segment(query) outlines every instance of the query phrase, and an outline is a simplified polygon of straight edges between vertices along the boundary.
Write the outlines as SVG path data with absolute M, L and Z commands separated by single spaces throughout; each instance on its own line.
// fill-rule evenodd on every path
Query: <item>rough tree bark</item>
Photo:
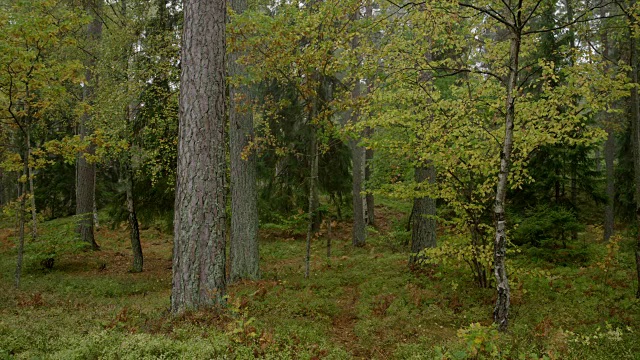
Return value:
M 245 86 L 235 86 L 231 85 L 229 90 L 230 102 L 229 112 L 231 203 L 231 230 L 229 251 L 230 269 L 230 282 L 234 282 L 240 279 L 257 279 L 259 275 L 258 209 L 257 204 L 256 173 L 256 155 L 251 152 L 243 156 L 243 152 L 254 136 L 253 117 L 250 111 L 242 110 L 241 106 L 250 98 L 250 90 Z M 231 53 L 228 60 L 229 76 L 245 74 L 244 66 L 237 64 L 237 60 L 241 54 L 237 53 Z M 247 7 L 247 0 L 231 0 L 231 6 L 234 12 L 241 14 Z
M 432 248 L 436 247 L 436 222 L 435 218 L 436 212 L 436 203 L 435 199 L 427 197 L 415 198 L 412 213 L 413 215 L 412 238 L 410 264 L 416 263 L 420 257 L 418 253 L 426 248 Z M 434 165 L 427 165 L 425 166 L 419 166 L 415 168 L 415 179 L 416 183 L 421 183 L 427 181 L 432 184 L 435 183 L 436 171 Z
M 633 86 L 631 90 L 630 104 L 631 108 L 632 146 L 634 165 L 634 192 L 636 211 L 636 224 L 640 229 L 640 99 L 637 87 Z M 630 55 L 631 79 L 634 84 L 638 84 L 639 77 L 638 74 L 638 60 L 637 39 L 632 33 L 630 36 Z M 636 298 L 640 298 L 640 230 L 636 237 L 636 247 L 635 251 L 636 267 L 636 273 L 638 288 L 636 294 Z M 636 26 L 637 22 L 634 16 L 629 16 L 632 23 L 630 29 Z M 635 7 L 635 1 L 630 1 L 630 8 Z
M 226 235 L 226 208 L 225 99 L 225 48 L 226 0 L 188 0 L 183 3 L 184 23 L 181 63 L 178 160 L 174 225 L 173 275 L 171 303 L 172 313 L 179 313 L 189 309 L 196 309 L 223 303 L 226 290 L 225 255 Z
M 96 170 L 95 163 L 90 163 L 82 153 L 77 158 L 76 199 L 76 215 L 78 218 L 78 226 L 77 230 L 81 240 L 91 245 L 93 250 L 98 250 L 99 247 L 95 240 L 94 233 L 94 223 L 93 214 L 95 190 L 95 182 Z M 101 0 L 94 0 L 87 3 L 87 11 L 93 15 L 93 20 L 88 24 L 87 31 L 88 42 L 94 46 L 100 40 L 102 33 L 102 22 L 97 14 Z M 86 68 L 85 73 L 86 81 L 83 88 L 83 100 L 88 103 L 92 102 L 94 90 L 97 80 L 94 71 L 96 60 L 94 56 L 89 55 L 85 63 Z M 90 127 L 89 123 L 92 116 L 86 111 L 81 117 L 78 127 L 78 134 L 82 140 L 90 134 Z M 94 148 L 91 144 L 87 150 L 88 155 L 94 153 Z

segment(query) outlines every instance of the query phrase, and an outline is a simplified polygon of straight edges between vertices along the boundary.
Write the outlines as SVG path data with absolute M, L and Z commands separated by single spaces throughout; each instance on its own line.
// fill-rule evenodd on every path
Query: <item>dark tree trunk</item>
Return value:
M 606 194 L 607 198 L 605 208 L 604 231 L 604 241 L 608 241 L 614 232 L 615 220 L 615 209 L 614 205 L 615 191 L 615 169 L 614 164 L 616 153 L 615 132 L 611 122 L 612 120 L 605 111 L 603 114 L 605 127 L 607 134 L 607 138 L 604 147 L 604 154 L 606 178 Z M 603 31 L 601 35 L 601 39 L 603 51 L 603 56 L 607 62 L 609 58 L 609 41 L 607 33 Z M 600 9 L 600 16 L 604 18 L 607 14 L 607 9 L 604 7 Z M 598 168 L 600 168 L 600 158 L 598 158 Z
M 368 221 L 368 225 L 375 226 L 375 212 L 374 205 L 375 207 L 374 195 L 370 192 L 366 192 L 366 210 Z M 373 164 L 374 150 L 368 147 L 365 151 L 365 184 L 367 184 L 371 179 Z M 368 139 L 373 135 L 373 131 L 370 127 L 365 130 L 365 135 Z
M 309 278 L 310 272 L 311 242 L 315 234 L 314 225 L 314 219 L 317 212 L 318 206 L 317 200 L 318 196 L 317 191 L 318 169 L 319 161 L 317 138 L 313 128 L 310 148 L 311 164 L 311 171 L 309 179 L 309 194 L 308 225 L 306 243 L 305 270 L 305 278 Z
M 178 159 L 174 227 L 173 276 L 171 306 L 173 314 L 189 309 L 195 309 L 223 303 L 226 291 L 225 257 L 226 233 L 226 209 L 225 98 L 225 46 L 226 2 L 222 0 L 188 0 L 183 3 L 184 23 L 181 64 Z
M 436 229 L 436 203 L 435 199 L 427 197 L 423 197 L 414 199 L 413 209 L 412 214 L 413 218 L 411 251 L 410 264 L 416 263 L 420 257 L 418 253 L 426 248 L 433 248 L 437 246 Z M 415 167 L 415 179 L 416 183 L 422 183 L 426 181 L 431 184 L 435 184 L 436 174 L 435 166 L 431 165 Z
M 78 218 L 78 226 L 77 230 L 81 240 L 91 245 L 93 250 L 98 250 L 99 247 L 95 240 L 94 233 L 94 220 L 93 216 L 95 191 L 95 184 L 96 168 L 94 162 L 88 162 L 84 154 L 80 154 L 77 160 L 76 197 L 76 215 Z M 100 0 L 93 0 L 88 3 L 88 12 L 93 15 L 93 19 L 89 24 L 87 29 L 88 37 L 88 41 L 91 47 L 96 48 L 102 34 L 102 23 L 99 17 L 96 13 L 100 7 Z M 97 82 L 97 78 L 94 73 L 94 69 L 96 65 L 95 56 L 88 56 L 85 64 L 86 68 L 85 72 L 86 82 L 83 88 L 83 100 L 88 103 L 93 103 L 94 89 Z M 90 134 L 90 125 L 91 115 L 86 111 L 81 117 L 78 126 L 78 134 L 82 140 Z M 87 151 L 88 154 L 94 154 L 94 146 L 90 145 Z
M 614 166 L 615 154 L 615 135 L 610 126 L 607 126 L 607 139 L 605 143 L 604 153 L 606 173 L 606 188 L 607 202 L 605 208 L 604 235 L 604 240 L 607 242 L 614 232 L 614 209 L 615 187 L 615 170 Z
M 331 251 L 332 231 L 332 217 L 329 217 L 327 223 L 327 249 L 326 247 L 327 254 L 327 258 L 330 258 L 331 256 Z
M 352 155 L 352 188 L 353 210 L 352 244 L 357 247 L 365 245 L 366 239 L 366 224 L 364 208 L 366 200 L 363 197 L 362 193 L 363 189 L 364 171 L 365 149 L 358 145 L 358 140 L 353 139 L 349 141 Z
M 634 189 L 636 212 L 636 225 L 640 229 L 640 99 L 637 87 L 633 86 L 631 90 L 630 104 L 631 108 L 632 145 L 634 164 Z M 632 34 L 630 34 L 630 53 L 631 79 L 634 84 L 638 84 L 639 77 L 638 74 L 638 61 L 637 38 Z M 636 247 L 635 252 L 637 279 L 638 289 L 637 287 L 636 298 L 640 298 L 640 230 L 636 237 Z M 636 26 L 637 22 L 633 16 L 631 26 Z M 635 7 L 635 1 L 630 1 L 630 7 Z
M 234 282 L 240 279 L 257 279 L 259 275 L 258 210 L 257 203 L 256 174 L 256 157 L 253 151 L 242 154 L 254 136 L 253 117 L 250 111 L 240 109 L 244 103 L 250 98 L 250 90 L 245 86 L 230 86 L 229 130 L 230 135 L 231 201 L 231 211 L 230 262 L 230 282 Z M 240 75 L 246 72 L 244 67 L 235 63 L 241 54 L 235 53 L 229 55 L 228 65 L 230 76 Z M 246 0 L 231 0 L 233 11 L 239 14 L 243 12 L 247 6 Z
M 28 128 L 26 134 L 27 157 L 25 161 L 27 162 L 27 173 L 29 181 L 29 185 L 30 201 L 31 208 L 32 226 L 31 228 L 32 232 L 32 241 L 36 241 L 38 233 L 37 226 L 37 215 L 35 193 L 34 177 L 33 170 L 33 166 L 30 164 L 31 148 L 30 130 Z
M 17 258 L 14 282 L 16 288 L 20 287 L 22 267 L 23 267 L 23 261 L 25 238 L 25 226 L 26 218 L 25 214 L 26 208 L 26 187 L 27 185 L 19 180 L 19 190 L 20 202 L 18 218 L 18 231 L 19 233 L 18 238 L 19 240 L 17 252 Z M 28 175 L 28 159 L 26 156 L 23 160 L 24 165 L 23 174 Z
M 130 238 L 133 256 L 132 268 L 132 272 L 143 272 L 143 255 L 140 238 L 139 225 L 138 221 L 135 201 L 133 193 L 134 185 L 134 173 L 132 167 L 131 155 L 129 155 L 125 169 L 126 202 L 128 214 L 128 219 L 130 230 Z
M 375 217 L 375 199 L 373 193 L 367 191 L 366 198 L 366 206 L 367 210 L 368 224 L 375 227 L 376 226 Z M 373 171 L 373 166 L 374 150 L 371 148 L 367 148 L 365 154 L 365 183 L 368 183 L 371 179 Z M 368 19 L 372 19 L 373 15 L 373 7 L 370 3 L 369 5 L 365 7 L 365 17 Z M 370 139 L 374 135 L 374 130 L 370 127 L 365 128 L 365 136 Z M 371 87 L 372 85 L 370 81 L 366 81 L 368 82 L 367 88 L 367 92 L 371 92 Z

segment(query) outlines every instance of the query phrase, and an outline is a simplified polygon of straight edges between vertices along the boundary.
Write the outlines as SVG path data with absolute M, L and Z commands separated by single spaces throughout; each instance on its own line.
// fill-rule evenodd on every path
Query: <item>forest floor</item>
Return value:
M 409 269 L 406 231 L 407 209 L 390 203 L 376 208 L 378 229 L 370 229 L 366 247 L 353 249 L 350 241 L 351 223 L 338 220 L 332 231 L 332 257 L 326 257 L 326 230 L 320 233 L 314 243 L 310 278 L 304 279 L 304 232 L 293 225 L 264 225 L 261 232 L 261 257 L 262 279 L 229 286 L 228 307 L 174 316 L 168 313 L 171 285 L 172 237 L 154 226 L 147 227 L 141 232 L 145 260 L 143 273 L 130 273 L 130 250 L 127 229 L 102 226 L 96 235 L 101 251 L 86 251 L 75 248 L 72 217 L 41 223 L 39 243 L 28 243 L 20 290 L 13 287 L 15 260 L 15 231 L 6 218 L 0 226 L 0 359 L 141 359 L 206 358 L 335 359 L 463 359 L 467 358 L 544 359 L 640 359 L 640 342 L 636 341 L 635 331 L 640 331 L 639 303 L 635 298 L 633 239 L 622 236 L 619 242 L 608 246 L 600 242 L 601 232 L 592 227 L 567 247 L 582 255 L 565 251 L 570 261 L 558 261 L 559 249 L 545 259 L 540 252 L 525 251 L 511 256 L 512 306 L 509 333 L 500 336 L 491 325 L 495 290 L 477 287 L 465 263 L 458 261 Z M 54 267 L 47 271 L 39 261 L 55 253 Z

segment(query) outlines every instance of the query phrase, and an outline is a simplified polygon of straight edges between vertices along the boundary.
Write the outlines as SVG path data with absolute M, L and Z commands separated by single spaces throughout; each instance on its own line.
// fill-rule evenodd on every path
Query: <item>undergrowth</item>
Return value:
M 348 224 L 339 222 L 334 230 L 331 259 L 326 257 L 326 232 L 313 241 L 312 269 L 310 279 L 304 279 L 304 237 L 287 226 L 268 225 L 261 246 L 262 280 L 231 285 L 226 308 L 172 316 L 168 311 L 171 282 L 171 237 L 151 226 L 142 232 L 146 271 L 139 274 L 129 273 L 130 251 L 126 229 L 100 229 L 97 239 L 103 250 L 94 252 L 78 249 L 70 241 L 70 218 L 41 223 L 41 238 L 60 243 L 50 255 L 56 257 L 52 270 L 39 266 L 36 244 L 27 244 L 27 263 L 20 291 L 13 288 L 15 253 L 10 222 L 2 222 L 0 262 L 0 359 L 244 359 L 256 357 L 274 359 L 635 359 L 640 351 L 640 345 L 635 339 L 640 319 L 635 292 L 632 238 L 619 235 L 608 244 L 601 244 L 599 229 L 589 228 L 566 247 L 581 248 L 586 253 L 576 260 L 558 262 L 554 254 L 532 257 L 528 251 L 513 253 L 509 262 L 512 296 L 510 332 L 500 335 L 491 324 L 495 290 L 478 288 L 467 265 L 434 259 L 427 265 L 409 269 L 405 214 L 384 206 L 379 212 L 389 226 L 370 230 L 367 246 L 355 249 L 350 245 Z

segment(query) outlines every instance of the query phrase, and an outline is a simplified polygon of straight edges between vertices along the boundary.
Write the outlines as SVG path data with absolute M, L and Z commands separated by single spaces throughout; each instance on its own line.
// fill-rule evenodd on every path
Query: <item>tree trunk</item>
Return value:
M 366 205 L 368 221 L 368 225 L 376 227 L 375 216 L 375 201 L 373 193 L 367 191 L 366 198 Z M 371 179 L 373 167 L 374 150 L 372 148 L 368 148 L 365 152 L 365 183 L 368 183 Z M 373 7 L 370 3 L 369 5 L 365 7 L 365 17 L 368 19 L 372 19 L 373 15 Z M 374 131 L 371 127 L 367 127 L 364 134 L 368 139 L 372 138 Z M 371 92 L 371 88 L 372 86 L 371 81 L 367 81 L 367 93 Z
M 188 0 L 183 3 L 184 21 L 180 91 L 179 134 L 174 231 L 173 272 L 171 307 L 173 313 L 223 303 L 226 291 L 225 247 L 226 243 L 226 210 L 225 97 L 225 46 L 226 2 L 222 0 Z
M 318 205 L 317 200 L 317 188 L 318 170 L 319 158 L 317 140 L 315 129 L 313 129 L 310 148 L 311 160 L 311 173 L 309 179 L 309 207 L 308 212 L 309 220 L 307 232 L 305 266 L 305 278 L 309 278 L 310 272 L 311 243 L 314 233 L 314 219 L 317 212 Z
M 258 209 L 257 204 L 256 173 L 256 157 L 253 150 L 243 156 L 243 152 L 252 140 L 254 136 L 253 117 L 250 111 L 240 109 L 244 103 L 250 98 L 250 90 L 245 86 L 230 86 L 229 94 L 231 104 L 229 108 L 231 195 L 231 221 L 230 252 L 230 283 L 242 279 L 257 279 L 259 275 Z M 241 54 L 235 53 L 229 55 L 228 65 L 230 77 L 245 74 L 245 68 L 236 62 Z M 232 9 L 239 14 L 243 12 L 247 6 L 246 0 L 232 0 Z
M 363 189 L 364 171 L 365 149 L 358 145 L 358 140 L 354 139 L 349 140 L 352 157 L 352 188 L 353 210 L 352 244 L 357 247 L 365 245 L 366 239 L 366 222 L 364 208 L 366 201 L 363 197 L 362 193 Z
M 494 311 L 494 320 L 497 324 L 500 331 L 506 331 L 508 327 L 508 315 L 510 303 L 510 290 L 508 282 L 505 262 L 506 252 L 506 230 L 505 207 L 506 194 L 508 187 L 508 179 L 510 164 L 510 159 L 513 147 L 513 133 L 515 117 L 515 108 L 520 47 L 521 40 L 519 32 L 514 32 L 510 40 L 510 67 L 507 88 L 505 126 L 505 135 L 500 160 L 500 169 L 496 191 L 494 213 L 495 221 L 494 264 L 494 273 L 496 278 L 497 296 L 496 305 Z M 521 15 L 521 10 L 518 8 L 518 19 Z M 519 18 L 517 24 L 519 30 Z
M 27 172 L 29 180 L 29 189 L 31 206 L 32 228 L 32 241 L 36 241 L 38 233 L 37 226 L 37 214 L 35 197 L 35 193 L 33 168 L 30 162 L 31 151 L 30 136 L 30 130 L 27 130 L 26 134 L 27 156 L 25 160 L 27 163 Z
M 615 170 L 614 166 L 615 154 L 615 135 L 610 126 L 607 126 L 607 139 L 605 143 L 604 151 L 606 174 L 606 193 L 607 197 L 605 209 L 604 234 L 604 241 L 608 241 L 614 232 L 614 209 L 615 187 Z
M 327 223 L 327 249 L 326 247 L 327 255 L 328 260 L 331 256 L 331 250 L 332 230 L 332 222 L 333 218 L 331 217 L 329 217 Z
M 21 275 L 23 263 L 24 248 L 25 240 L 25 226 L 26 218 L 25 220 L 26 200 L 26 184 L 19 180 L 19 188 L 20 204 L 18 218 L 19 240 L 17 252 L 17 258 L 15 274 L 15 282 L 14 284 L 16 288 L 20 288 Z M 24 163 L 24 168 L 23 170 L 25 175 L 28 174 L 28 161 L 25 156 Z
M 604 147 L 604 153 L 606 177 L 606 194 L 607 198 L 605 208 L 604 231 L 604 242 L 608 241 L 614 232 L 615 220 L 615 210 L 614 206 L 615 190 L 615 169 L 614 165 L 616 148 L 615 137 L 615 132 L 613 128 L 609 114 L 603 113 L 605 128 L 607 134 L 607 138 Z M 602 52 L 606 62 L 609 58 L 609 46 L 608 35 L 604 32 L 601 33 L 601 41 L 603 49 Z M 607 9 L 604 7 L 600 9 L 600 16 L 605 18 Z M 600 158 L 598 157 L 597 165 L 600 165 Z
M 133 254 L 131 272 L 137 273 L 143 271 L 144 258 L 141 243 L 135 198 L 133 193 L 135 187 L 134 150 L 136 136 L 134 124 L 136 116 L 136 110 L 139 104 L 137 99 L 133 99 L 129 103 L 126 109 L 125 117 L 126 127 L 126 135 L 129 147 L 129 150 L 124 161 L 124 177 L 126 193 L 126 204 L 128 215 L 128 219 L 130 234 L 130 240 Z M 134 45 L 130 45 L 124 52 L 123 60 L 123 64 L 126 69 L 128 81 L 127 86 L 127 95 L 132 93 L 129 85 L 134 83 L 137 80 L 132 76 L 131 71 L 133 59 L 132 57 Z M 123 18 L 127 19 L 127 1 L 121 0 L 122 14 Z M 94 202 L 94 220 L 97 228 L 97 212 L 95 209 L 95 200 Z
M 97 207 L 96 194 L 96 176 L 94 176 L 94 182 L 93 201 L 93 214 L 94 230 L 99 230 L 100 225 L 99 224 L 99 219 Z
M 419 252 L 427 248 L 432 248 L 436 247 L 436 222 L 435 218 L 436 212 L 436 203 L 435 199 L 428 197 L 414 198 L 413 212 L 412 241 L 411 249 L 410 264 L 414 264 L 420 259 Z M 435 184 L 436 173 L 435 166 L 431 165 L 419 166 L 415 168 L 415 179 L 416 183 L 422 183 L 427 181 L 431 184 Z
M 633 86 L 631 90 L 630 104 L 631 108 L 632 145 L 634 164 L 634 192 L 636 211 L 636 226 L 640 229 L 640 99 L 637 87 Z M 630 36 L 630 53 L 631 79 L 634 84 L 638 84 L 638 60 L 637 39 L 632 33 Z M 636 267 L 636 274 L 638 286 L 636 294 L 636 298 L 640 298 L 640 230 L 636 237 L 636 247 L 635 251 Z M 633 16 L 631 29 L 637 25 L 637 22 Z M 630 7 L 635 7 L 635 1 L 631 1 Z
M 95 192 L 95 175 L 96 170 L 95 163 L 90 163 L 83 154 L 79 154 L 77 161 L 76 196 L 76 215 L 78 219 L 78 226 L 77 230 L 81 240 L 91 245 L 93 250 L 98 250 L 99 247 L 94 238 L 94 229 L 93 208 Z M 102 33 L 102 23 L 99 17 L 95 13 L 100 6 L 99 3 L 102 0 L 92 0 L 88 6 L 87 11 L 93 14 L 93 20 L 88 24 L 87 31 L 89 45 L 95 48 L 101 37 Z M 83 100 L 88 103 L 93 103 L 94 89 L 97 82 L 97 78 L 94 73 L 94 69 L 97 63 L 94 56 L 88 56 L 85 64 L 86 68 L 85 73 L 86 81 L 83 87 Z M 81 117 L 78 126 L 78 134 L 83 141 L 90 133 L 89 123 L 91 118 L 89 113 L 85 112 Z M 89 154 L 94 154 L 94 146 L 90 145 L 86 152 Z
M 131 154 L 126 158 L 125 172 L 126 202 L 128 214 L 128 219 L 130 231 L 130 238 L 132 249 L 133 259 L 131 272 L 143 272 L 143 255 L 140 238 L 139 226 L 135 202 L 133 193 L 134 185 L 134 171 L 133 173 Z
M 374 150 L 368 147 L 365 151 L 365 167 L 364 176 L 365 184 L 367 184 L 371 179 L 373 164 Z M 374 205 L 375 207 L 374 195 L 370 192 L 366 192 L 366 207 L 367 211 L 368 225 L 375 226 L 375 212 Z M 370 139 L 373 134 L 373 131 L 370 127 L 365 130 L 365 136 Z

